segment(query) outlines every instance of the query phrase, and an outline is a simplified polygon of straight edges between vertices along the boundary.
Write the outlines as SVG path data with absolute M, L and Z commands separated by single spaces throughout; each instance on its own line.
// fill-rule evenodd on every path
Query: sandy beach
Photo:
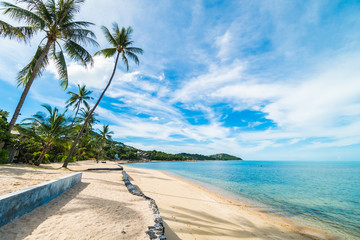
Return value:
M 325 236 L 321 233 L 285 222 L 276 220 L 270 216 L 256 211 L 222 196 L 209 191 L 202 187 L 188 182 L 183 179 L 169 175 L 163 172 L 155 170 L 132 168 L 126 165 L 124 169 L 130 175 L 133 180 L 133 184 L 137 186 L 144 194 L 156 200 L 162 217 L 165 223 L 165 235 L 171 240 L 181 239 L 186 240 L 247 239 L 317 239 L 314 234 L 327 238 L 331 236 Z M 312 235 L 307 235 L 311 232 Z
M 147 227 L 154 224 L 152 212 L 149 207 L 149 203 L 140 197 L 131 195 L 123 184 L 121 171 L 86 171 L 86 169 L 99 167 L 114 168 L 118 167 L 117 163 L 111 162 L 97 164 L 93 161 L 84 161 L 70 164 L 69 170 L 60 169 L 61 164 L 55 164 L 47 165 L 42 168 L 34 168 L 30 166 L 23 165 L 0 166 L 1 180 L 11 184 L 3 191 L 8 193 L 12 189 L 16 190 L 77 171 L 83 172 L 82 182 L 46 204 L 0 228 L 0 239 L 131 239 L 140 240 L 149 238 L 145 233 Z M 315 231 L 297 226 L 291 223 L 277 220 L 269 215 L 254 210 L 245 205 L 210 191 L 202 187 L 177 177 L 155 170 L 132 168 L 127 165 L 123 165 L 133 184 L 146 195 L 154 199 L 158 206 L 164 222 L 166 237 L 170 240 L 182 239 L 186 240 L 245 239 L 315 239 L 314 234 L 328 239 L 332 238 Z
M 68 166 L 73 171 L 83 171 L 83 175 L 81 182 L 48 203 L 44 205 L 0 228 L 0 239 L 101 239 L 149 239 L 145 232 L 149 226 L 154 224 L 152 212 L 149 207 L 149 203 L 140 197 L 131 195 L 123 183 L 121 171 L 84 171 L 89 168 L 101 167 L 114 168 L 118 167 L 117 163 L 109 162 L 105 164 L 97 164 L 93 161 L 84 161 L 77 163 L 73 163 Z M 30 175 L 28 167 L 24 169 L 8 168 L 6 170 L 10 179 L 10 172 L 18 173 L 17 177 L 21 177 Z M 56 170 L 41 169 L 37 171 L 56 172 Z M 60 164 L 51 164 L 50 168 L 55 168 L 60 167 Z M 2 181 L 7 180 L 6 176 L 2 174 Z M 18 186 L 22 182 L 26 182 L 18 179 Z M 42 174 L 36 174 L 37 177 Z

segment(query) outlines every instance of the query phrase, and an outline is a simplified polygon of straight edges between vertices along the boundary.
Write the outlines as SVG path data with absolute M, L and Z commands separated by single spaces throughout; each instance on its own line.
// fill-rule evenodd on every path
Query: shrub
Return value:
M 8 151 L 4 149 L 2 150 L 0 150 L 0 164 L 6 163 L 9 157 L 8 155 L 9 155 Z
M 42 164 L 50 164 L 49 158 L 49 154 L 45 154 L 43 159 L 42 160 Z
M 57 161 L 60 162 L 62 162 L 64 157 L 66 156 L 62 155 L 58 155 L 57 157 Z
M 70 158 L 69 162 L 75 162 L 77 158 L 75 157 L 77 156 L 74 156 Z M 67 158 L 67 156 L 63 156 L 61 160 L 63 163 Z
M 55 157 L 57 157 L 53 154 L 46 154 L 48 155 L 47 160 L 54 162 L 55 161 Z
M 41 154 L 40 150 L 39 152 L 35 152 L 32 154 L 33 156 L 32 160 L 35 161 L 38 159 L 39 159 L 39 158 Z

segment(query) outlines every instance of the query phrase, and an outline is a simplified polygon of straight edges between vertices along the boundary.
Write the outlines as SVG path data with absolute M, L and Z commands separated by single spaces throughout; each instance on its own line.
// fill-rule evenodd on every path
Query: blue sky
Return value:
M 109 124 L 116 140 L 146 150 L 154 149 L 172 153 L 185 152 L 207 154 L 226 152 L 246 159 L 267 160 L 360 160 L 360 3 L 356 1 L 260 1 L 171 1 L 101 0 L 103 1 L 87 0 L 77 18 L 98 24 L 93 29 L 102 48 L 108 46 L 98 26 L 103 25 L 110 27 L 115 20 L 120 26 L 132 26 L 134 30 L 133 38 L 135 45 L 144 49 L 140 66 L 131 65 L 128 74 L 120 64 L 114 81 L 98 109 L 99 119 L 103 123 Z M 30 59 L 42 37 L 40 33 L 28 45 L 0 38 L 0 107 L 13 113 L 22 90 L 16 87 L 15 75 Z M 42 102 L 62 108 L 69 95 L 58 84 L 54 67 L 50 65 L 43 77 L 36 80 L 23 107 L 21 118 L 27 117 L 40 110 Z M 95 66 L 90 69 L 85 69 L 75 62 L 68 61 L 70 84 L 68 90 L 75 91 L 76 85 L 85 83 L 94 93 L 94 98 L 99 96 L 111 73 L 114 60 L 95 56 Z M 100 49 L 88 48 L 92 54 Z M 10 21 L 1 14 L 0 20 Z

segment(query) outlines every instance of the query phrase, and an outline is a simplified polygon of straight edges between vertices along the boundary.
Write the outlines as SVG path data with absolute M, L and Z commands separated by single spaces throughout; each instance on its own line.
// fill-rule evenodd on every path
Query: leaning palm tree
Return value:
M 28 26 L 15 27 L 3 21 L 0 21 L 0 36 L 28 41 L 36 32 L 43 32 L 45 35 L 38 46 L 35 54 L 29 64 L 24 67 L 18 74 L 18 86 L 25 86 L 15 111 L 9 125 L 9 132 L 13 128 L 29 90 L 34 80 L 37 76 L 41 76 L 42 72 L 49 63 L 49 57 L 55 62 L 59 75 L 60 85 L 66 90 L 68 83 L 68 76 L 66 63 L 64 55 L 64 50 L 71 59 L 81 62 L 85 67 L 89 64 L 93 64 L 92 56 L 81 46 L 91 44 L 97 46 L 94 33 L 86 28 L 94 23 L 82 21 L 75 21 L 74 18 L 84 0 L 18 0 L 17 3 L 24 4 L 25 8 L 6 2 L 0 2 L 4 15 L 19 22 L 25 22 Z
M 113 34 L 104 26 L 101 27 L 102 31 L 103 31 L 106 38 L 113 47 L 100 50 L 94 55 L 103 55 L 107 58 L 116 55 L 114 67 L 108 83 L 94 106 L 91 111 L 91 113 L 94 112 L 111 83 L 115 74 L 119 58 L 121 55 L 121 58 L 126 67 L 127 72 L 129 69 L 129 63 L 128 58 L 132 59 L 136 64 L 139 64 L 139 60 L 137 54 L 143 54 L 142 48 L 132 47 L 133 41 L 131 40 L 132 28 L 128 27 L 126 30 L 123 26 L 121 31 L 117 23 L 113 23 Z M 66 168 L 69 161 L 83 132 L 88 121 L 91 115 L 90 114 L 84 123 L 76 139 L 75 140 L 67 158 L 63 165 Z
M 88 109 L 89 107 L 89 105 L 87 101 L 85 100 L 89 100 L 94 98 L 89 96 L 92 92 L 93 91 L 86 90 L 86 86 L 84 85 L 80 87 L 79 83 L 78 86 L 78 93 L 75 93 L 70 91 L 67 93 L 71 95 L 70 99 L 66 101 L 67 105 L 66 104 L 66 108 L 68 108 L 73 105 L 75 105 L 74 106 L 73 110 L 75 111 L 76 110 L 72 123 L 73 124 L 76 118 L 80 108 L 83 103 Z
M 60 114 L 57 108 L 52 109 L 50 105 L 42 105 L 48 112 L 48 116 L 43 112 L 39 112 L 34 115 L 30 118 L 27 118 L 22 121 L 30 121 L 31 123 L 30 128 L 27 128 L 19 126 L 17 128 L 22 134 L 34 137 L 38 141 L 42 142 L 43 146 L 43 149 L 38 159 L 33 163 L 37 166 L 40 165 L 45 155 L 50 149 L 53 144 L 63 142 L 67 139 L 67 134 L 69 130 L 67 123 L 68 122 L 65 116 L 65 112 Z

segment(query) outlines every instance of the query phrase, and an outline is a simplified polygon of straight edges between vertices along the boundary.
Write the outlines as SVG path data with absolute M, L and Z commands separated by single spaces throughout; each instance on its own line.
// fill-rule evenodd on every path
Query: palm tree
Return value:
M 115 134 L 114 133 L 113 131 L 109 131 L 109 125 L 103 125 L 103 130 L 99 129 L 100 134 L 98 138 L 104 148 L 106 145 L 106 141 L 107 139 L 111 139 L 111 134 Z
M 89 105 L 86 100 L 94 99 L 93 98 L 93 97 L 88 96 L 93 92 L 85 89 L 86 86 L 84 85 L 80 87 L 79 83 L 78 86 L 78 92 L 80 93 L 75 93 L 70 91 L 67 93 L 71 95 L 70 99 L 65 102 L 67 103 L 66 108 L 67 108 L 73 105 L 74 103 L 74 107 L 73 109 L 75 112 L 75 108 L 76 110 L 72 123 L 73 124 L 76 118 L 79 111 L 81 105 L 84 104 L 88 109 L 89 107 Z
M 90 116 L 85 126 L 88 129 L 89 133 L 92 129 L 93 124 L 100 122 L 95 118 L 99 115 L 98 114 L 94 112 L 91 113 L 91 112 L 91 110 L 89 106 L 86 106 L 86 108 L 81 108 L 80 113 L 78 119 L 81 122 L 85 123 L 85 121 L 88 117 L 89 115 Z M 90 114 L 90 112 L 91 114 L 91 117 Z
M 97 141 L 101 143 L 101 149 L 103 152 L 105 145 L 106 147 L 106 141 L 107 139 L 111 139 L 111 134 L 115 134 L 114 133 L 113 131 L 109 131 L 109 125 L 103 125 L 103 129 L 101 131 L 101 129 L 99 130 L 100 134 L 97 138 Z
M 112 35 L 106 26 L 102 26 L 101 28 L 104 33 L 106 38 L 113 47 L 100 50 L 95 55 L 101 54 L 108 58 L 116 55 L 114 67 L 108 83 L 94 106 L 91 111 L 91 113 L 94 112 L 111 83 L 115 74 L 119 58 L 121 55 L 121 58 L 126 67 L 127 72 L 129 69 L 129 63 L 128 58 L 132 59 L 136 64 L 139 64 L 139 60 L 137 54 L 143 54 L 142 48 L 132 47 L 133 42 L 131 39 L 131 35 L 133 31 L 131 27 L 128 27 L 126 30 L 123 26 L 121 30 L 120 30 L 117 23 L 113 23 L 113 29 L 114 33 Z M 91 115 L 90 114 L 85 121 L 76 139 L 75 140 L 67 158 L 63 165 L 66 168 L 69 161 L 83 132 L 88 121 Z
M 40 165 L 45 155 L 50 149 L 52 144 L 63 142 L 67 139 L 67 135 L 69 128 L 67 124 L 68 121 L 65 117 L 65 112 L 60 114 L 57 108 L 52 109 L 51 106 L 43 104 L 43 107 L 47 110 L 49 115 L 47 115 L 43 112 L 36 113 L 33 117 L 24 119 L 23 121 L 31 121 L 31 127 L 27 128 L 19 126 L 17 128 L 22 134 L 34 137 L 38 141 L 42 142 L 43 146 L 43 149 L 39 158 L 33 163 L 37 166 Z
M 95 34 L 86 28 L 94 23 L 82 21 L 75 21 L 74 18 L 84 0 L 18 0 L 17 3 L 25 3 L 25 8 L 6 2 L 1 2 L 0 5 L 3 9 L 4 14 L 14 20 L 21 22 L 25 22 L 28 26 L 20 27 L 15 27 L 5 22 L 0 21 L 0 36 L 27 41 L 37 32 L 42 32 L 46 34 L 38 46 L 35 54 L 30 63 L 23 68 L 18 74 L 18 86 L 25 86 L 24 90 L 9 125 L 9 132 L 13 128 L 29 90 L 34 80 L 37 76 L 41 76 L 42 72 L 49 63 L 49 56 L 55 62 L 59 75 L 60 85 L 66 90 L 68 83 L 68 76 L 66 63 L 63 50 L 67 53 L 70 58 L 80 62 L 85 66 L 93 64 L 92 56 L 81 46 L 91 44 L 97 46 L 98 44 L 95 40 Z M 61 39 L 63 45 L 59 44 Z

